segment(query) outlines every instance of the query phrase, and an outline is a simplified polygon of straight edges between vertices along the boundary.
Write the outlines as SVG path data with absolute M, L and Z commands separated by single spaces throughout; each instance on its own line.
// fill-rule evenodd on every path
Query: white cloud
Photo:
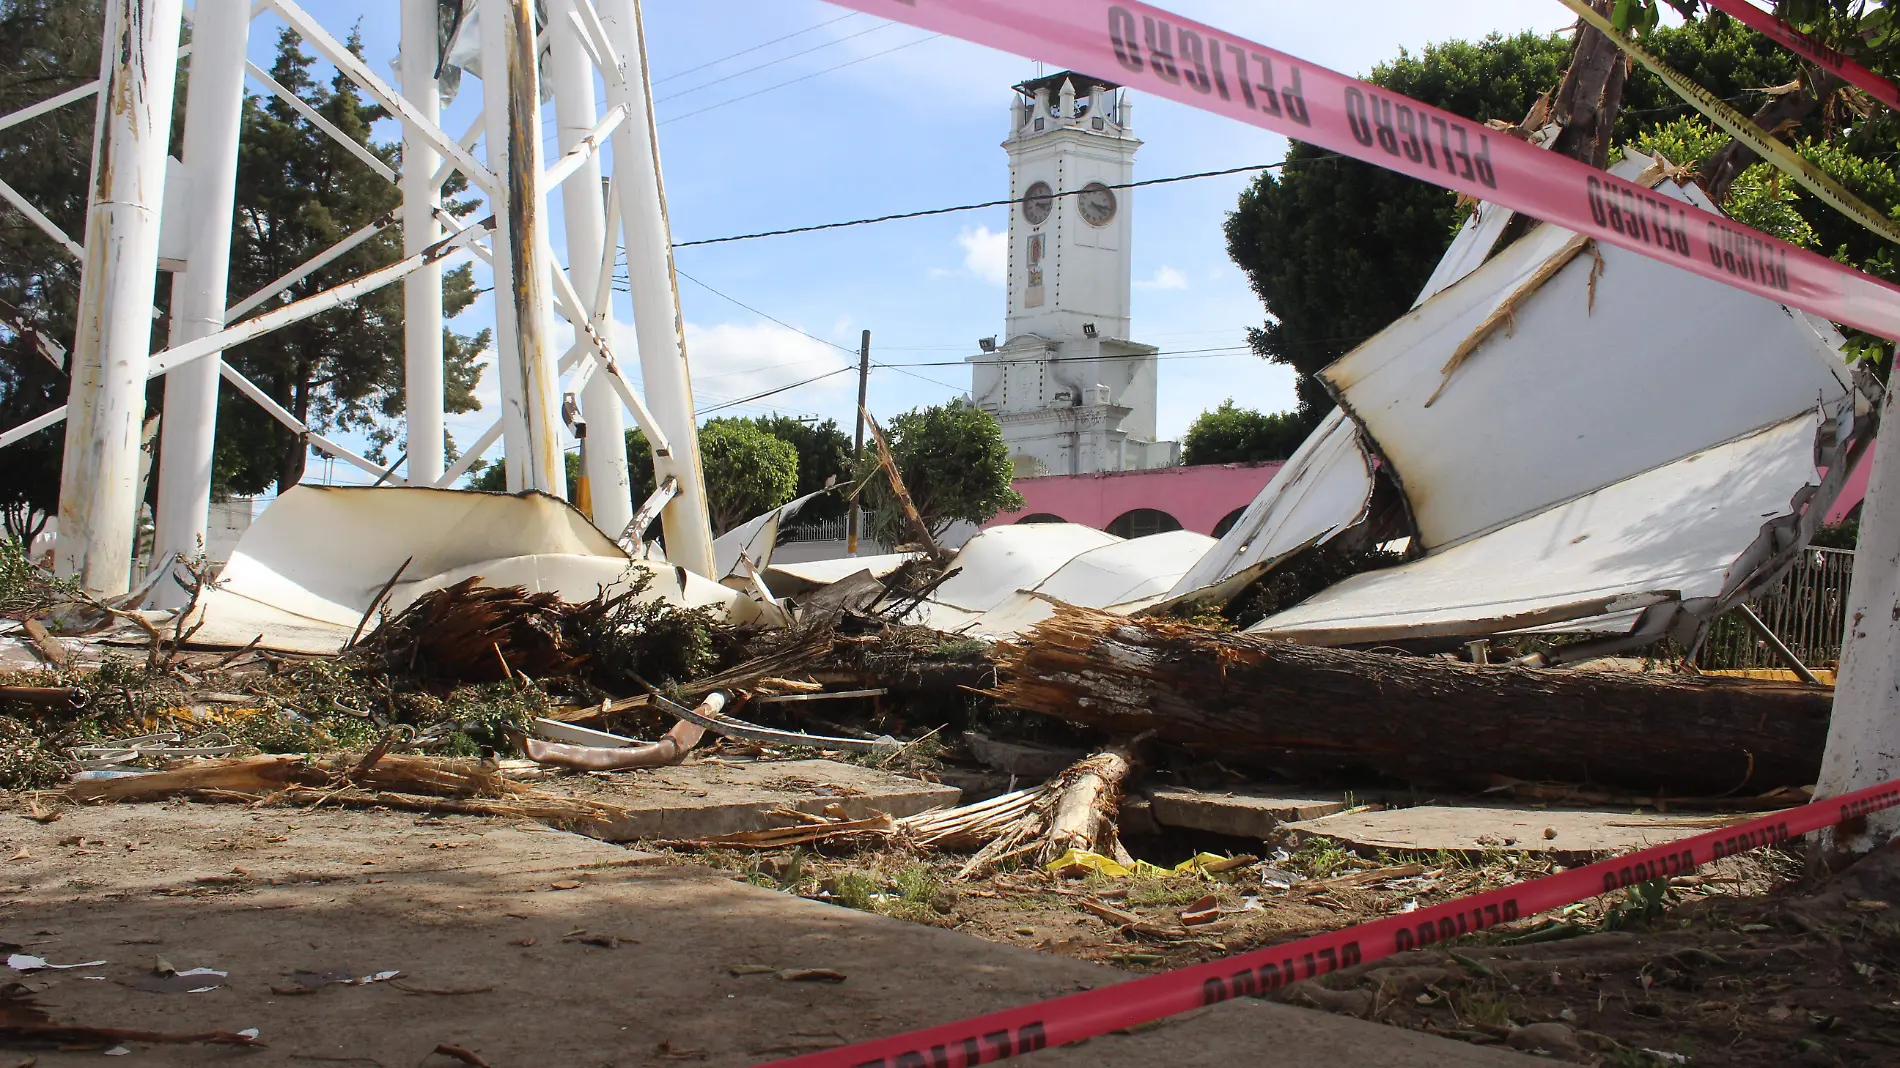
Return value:
M 686 340 L 697 403 L 700 409 L 813 378 L 842 367 L 854 366 L 850 354 L 835 346 L 772 323 L 702 325 L 689 321 L 686 326 Z M 855 388 L 855 378 L 843 374 L 770 398 L 772 405 L 801 410 L 810 407 L 813 395 L 826 390 Z M 754 414 L 749 408 L 735 414 Z
M 1185 273 L 1175 267 L 1164 265 L 1157 268 L 1152 278 L 1134 282 L 1135 287 L 1165 290 L 1186 290 L 1190 285 Z
M 964 227 L 955 240 L 965 251 L 964 268 L 992 285 L 1003 285 L 1007 276 L 1008 231 L 992 232 L 985 224 L 972 228 Z

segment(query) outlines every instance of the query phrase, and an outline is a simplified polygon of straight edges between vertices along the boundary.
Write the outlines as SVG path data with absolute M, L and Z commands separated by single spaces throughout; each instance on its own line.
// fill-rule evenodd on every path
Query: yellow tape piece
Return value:
M 1612 23 L 1581 0 L 1561 0 L 1571 10 L 1618 45 L 1626 53 L 1664 81 L 1675 92 L 1713 122 L 1818 197 L 1874 233 L 1900 245 L 1900 225 L 1875 210 L 1783 142 L 1771 136 L 1738 111 L 1646 52 L 1639 45 L 1617 32 Z
M 1209 853 L 1200 853 L 1171 868 L 1165 868 L 1146 861 L 1136 860 L 1130 867 L 1099 853 L 1072 848 L 1047 864 L 1044 869 L 1052 873 L 1077 875 L 1087 872 L 1094 872 L 1113 878 L 1173 876 L 1195 874 L 1205 875 L 1209 864 L 1221 864 L 1228 859 Z

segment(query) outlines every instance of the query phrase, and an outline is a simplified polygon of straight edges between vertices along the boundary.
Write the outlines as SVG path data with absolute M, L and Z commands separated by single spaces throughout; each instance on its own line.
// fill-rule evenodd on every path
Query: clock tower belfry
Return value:
M 1020 476 L 1147 469 L 1177 463 L 1178 444 L 1156 441 L 1156 348 L 1130 341 L 1133 159 L 1141 143 L 1132 132 L 1129 93 L 1114 83 L 1068 70 L 1017 84 L 1009 109 L 1010 132 L 1002 144 L 1009 158 L 1012 205 L 1008 230 L 1006 327 L 1001 344 L 986 339 L 983 353 L 972 358 L 974 401 L 997 416 Z

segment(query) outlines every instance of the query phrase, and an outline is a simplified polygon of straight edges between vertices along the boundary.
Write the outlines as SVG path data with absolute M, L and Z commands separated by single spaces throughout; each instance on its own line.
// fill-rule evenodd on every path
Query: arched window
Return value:
M 1034 513 L 1025 516 L 1016 521 L 1019 524 L 1065 523 L 1067 521 L 1061 517 L 1052 513 Z
M 1139 508 L 1122 514 L 1108 525 L 1107 532 L 1126 539 L 1132 539 L 1182 529 L 1182 524 L 1170 514 L 1155 509 Z
M 1213 528 L 1212 535 L 1217 539 L 1222 537 L 1231 530 L 1245 512 L 1245 506 L 1235 509 L 1223 517 Z

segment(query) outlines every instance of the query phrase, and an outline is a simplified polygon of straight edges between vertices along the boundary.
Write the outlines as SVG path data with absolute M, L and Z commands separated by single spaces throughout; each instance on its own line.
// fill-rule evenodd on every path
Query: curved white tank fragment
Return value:
M 1015 592 L 961 630 L 976 637 L 1003 638 L 1021 633 L 1052 615 L 1056 602 L 1129 616 L 1160 601 L 1183 574 L 1216 545 L 1215 539 L 1192 531 L 1178 530 L 1103 545 L 1078 554 L 1032 588 Z
M 1755 545 L 1769 524 L 1794 512 L 1794 500 L 1819 480 L 1813 457 L 1819 417 L 1810 411 L 1748 436 L 1687 456 L 1404 565 L 1354 576 L 1248 629 L 1319 646 L 1441 636 L 1480 635 L 1615 614 L 1633 625 L 1635 608 L 1721 596 L 1732 587 L 1734 564 Z
M 1850 401 L 1846 366 L 1807 322 L 1780 305 L 1609 246 L 1577 256 L 1517 306 L 1513 319 L 1470 353 L 1429 408 L 1424 404 L 1446 381 L 1446 365 L 1460 344 L 1574 235 L 1543 224 L 1480 267 L 1321 372 L 1372 441 L 1406 495 L 1424 547 L 1430 552 L 1475 537 L 1625 478 L 1823 406 L 1833 412 Z M 1686 202 L 1691 197 L 1672 181 L 1662 181 L 1658 194 Z M 1633 155 L 1612 171 L 1640 173 L 1649 159 Z
M 738 560 L 742 554 L 751 560 L 756 568 L 763 570 L 769 566 L 780 525 L 793 518 L 809 501 L 831 490 L 825 489 L 795 499 L 757 516 L 714 539 L 715 569 L 722 580 L 736 578 L 744 582 Z
M 399 611 L 421 594 L 477 574 L 488 584 L 555 592 L 581 602 L 622 583 L 634 567 L 654 573 L 648 594 L 678 605 L 718 607 L 737 623 L 750 619 L 752 602 L 740 593 L 659 561 L 634 561 L 570 505 L 553 497 L 396 487 L 326 487 L 299 485 L 284 493 L 263 512 L 238 543 L 217 584 L 205 592 L 196 615 L 203 624 L 192 640 L 206 646 L 241 646 L 258 637 L 261 649 L 329 655 L 341 649 L 384 584 L 410 559 L 388 600 L 388 611 Z
M 1231 529 L 1174 583 L 1163 603 L 1184 599 L 1220 601 L 1302 548 L 1329 540 L 1364 519 L 1373 493 L 1372 467 L 1354 424 L 1338 409 L 1329 414 L 1249 505 Z

